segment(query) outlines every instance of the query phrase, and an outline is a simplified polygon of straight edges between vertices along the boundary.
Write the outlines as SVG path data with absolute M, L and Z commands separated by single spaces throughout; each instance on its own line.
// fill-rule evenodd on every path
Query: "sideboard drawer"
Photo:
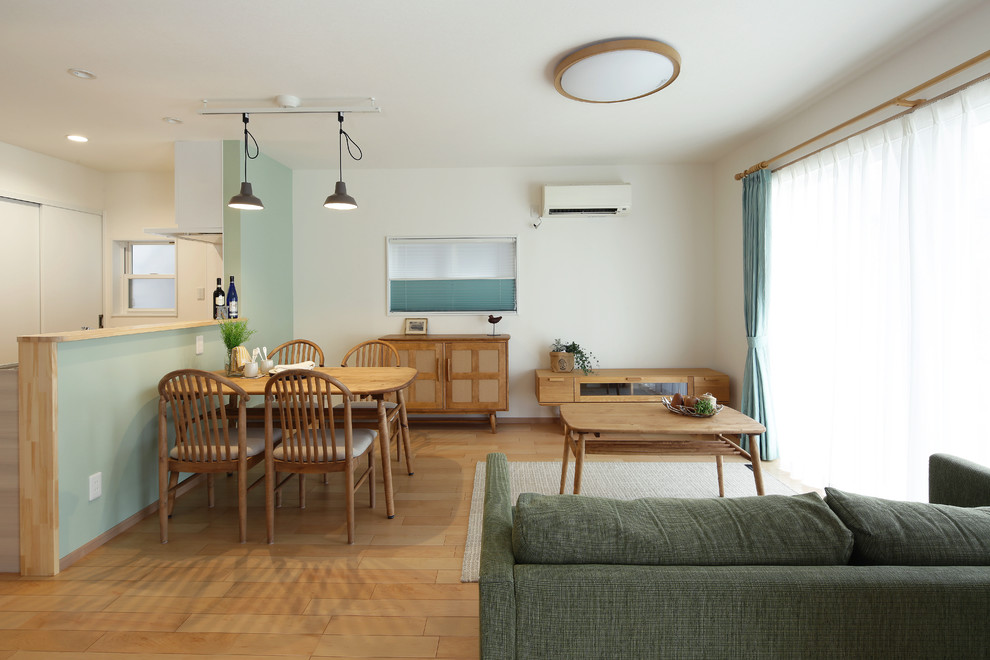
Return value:
M 537 374 L 536 383 L 537 400 L 542 403 L 570 403 L 574 402 L 574 379 L 568 374 L 545 376 L 541 376 Z
M 694 396 L 700 396 L 706 393 L 710 393 L 720 402 L 728 402 L 730 394 L 729 378 L 725 375 L 718 375 L 714 376 L 694 376 Z

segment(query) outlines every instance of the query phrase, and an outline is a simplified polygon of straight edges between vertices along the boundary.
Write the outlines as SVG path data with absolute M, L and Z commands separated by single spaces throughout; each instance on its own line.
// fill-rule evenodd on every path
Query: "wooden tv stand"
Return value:
M 547 370 L 535 370 L 536 394 L 539 405 L 554 406 L 569 403 L 600 402 L 641 402 L 660 401 L 660 397 L 673 395 L 678 392 L 685 396 L 697 396 L 710 392 L 719 402 L 728 402 L 730 394 L 729 378 L 726 374 L 705 368 L 659 368 L 655 369 L 600 369 L 586 375 L 579 369 L 564 373 Z

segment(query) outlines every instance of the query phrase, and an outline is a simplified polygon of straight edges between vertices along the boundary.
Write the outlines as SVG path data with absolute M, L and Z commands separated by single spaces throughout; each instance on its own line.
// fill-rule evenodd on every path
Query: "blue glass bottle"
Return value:
M 228 311 L 228 317 L 232 319 L 238 318 L 238 296 L 234 282 L 234 276 L 230 276 L 230 282 L 227 293 L 226 300 Z

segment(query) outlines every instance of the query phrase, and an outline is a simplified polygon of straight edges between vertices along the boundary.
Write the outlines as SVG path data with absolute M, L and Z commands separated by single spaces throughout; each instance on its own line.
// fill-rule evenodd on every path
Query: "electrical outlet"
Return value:
M 197 288 L 197 300 L 201 300 L 199 301 L 205 300 L 206 293 L 205 288 L 200 287 L 202 288 Z
M 204 335 L 197 335 L 195 341 L 195 354 L 199 355 L 203 354 L 204 350 Z
M 98 498 L 102 495 L 102 472 L 98 472 L 89 476 L 89 501 L 92 501 Z

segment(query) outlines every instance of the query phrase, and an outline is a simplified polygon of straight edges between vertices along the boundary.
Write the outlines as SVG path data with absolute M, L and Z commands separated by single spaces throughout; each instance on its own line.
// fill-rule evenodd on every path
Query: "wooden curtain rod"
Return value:
M 925 102 L 925 99 L 908 99 L 918 92 L 941 82 L 985 60 L 990 58 L 990 49 L 981 54 L 885 102 L 814 137 L 769 159 L 760 162 L 735 175 L 735 179 L 739 180 L 759 170 L 768 168 L 770 164 L 788 156 L 838 131 L 846 128 L 880 111 L 893 106 L 899 106 L 911 108 Z

